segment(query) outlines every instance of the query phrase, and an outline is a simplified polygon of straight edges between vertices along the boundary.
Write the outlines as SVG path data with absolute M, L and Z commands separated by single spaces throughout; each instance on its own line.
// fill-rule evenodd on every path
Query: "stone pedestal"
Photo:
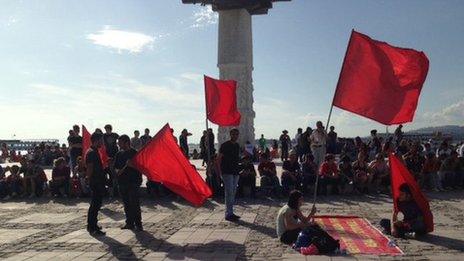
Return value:
M 253 67 L 252 44 L 252 17 L 246 9 L 229 10 L 219 11 L 218 63 L 218 67 L 220 71 L 220 79 L 227 80 L 234 80 L 238 82 L 237 95 L 237 101 L 238 109 L 241 114 L 241 124 L 236 127 L 240 130 L 239 143 L 243 147 L 247 140 L 254 144 L 255 135 L 254 134 L 254 123 L 255 113 L 253 110 L 253 92 L 252 75 Z M 219 127 L 217 136 L 219 145 L 229 139 L 229 130 L 234 127 Z

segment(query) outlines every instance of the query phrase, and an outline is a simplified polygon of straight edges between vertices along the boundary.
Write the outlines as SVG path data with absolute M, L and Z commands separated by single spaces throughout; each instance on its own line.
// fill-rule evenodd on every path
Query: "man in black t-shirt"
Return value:
M 152 137 L 148 134 L 150 134 L 150 131 L 147 127 L 144 132 L 144 135 L 140 137 L 140 138 L 142 142 L 142 146 L 146 145 L 151 139 Z
M 80 133 L 80 129 L 78 125 L 73 125 L 73 130 L 69 132 L 70 136 L 68 138 L 68 143 L 70 151 L 71 169 L 74 169 L 77 163 L 77 157 L 82 155 L 82 143 L 83 139 L 82 138 L 79 134 Z
M 123 201 L 126 218 L 126 224 L 120 229 L 135 229 L 138 231 L 143 231 L 141 216 L 139 193 L 139 189 L 142 182 L 142 178 L 141 173 L 130 165 L 129 161 L 136 155 L 137 151 L 130 146 L 130 138 L 126 135 L 121 135 L 118 140 L 119 150 L 115 157 L 115 170 L 118 176 L 119 190 Z
M 119 137 L 118 133 L 113 133 L 112 131 L 112 127 L 110 124 L 106 124 L 104 128 L 105 130 L 105 134 L 103 134 L 103 139 L 108 157 L 109 159 L 109 167 L 111 182 L 110 196 L 116 196 L 117 194 L 117 176 L 115 175 L 114 166 L 114 162 L 115 156 L 118 151 L 117 141 Z
M 239 165 L 240 155 L 239 157 L 240 147 L 237 142 L 239 135 L 238 129 L 232 129 L 230 132 L 230 140 L 222 144 L 219 151 L 217 163 L 219 164 L 218 168 L 222 179 L 224 184 L 225 204 L 226 204 L 225 219 L 228 221 L 236 221 L 241 218 L 233 213 L 233 207 L 235 199 L 236 191 L 239 179 Z
M 92 235 L 98 236 L 105 235 L 105 234 L 97 224 L 97 216 L 102 204 L 102 200 L 105 193 L 105 179 L 106 179 L 101 160 L 98 150 L 102 145 L 102 135 L 97 133 L 91 134 L 91 142 L 92 144 L 90 148 L 86 153 L 86 179 L 90 186 L 91 192 L 91 199 L 90 206 L 88 211 L 87 228 L 88 232 Z

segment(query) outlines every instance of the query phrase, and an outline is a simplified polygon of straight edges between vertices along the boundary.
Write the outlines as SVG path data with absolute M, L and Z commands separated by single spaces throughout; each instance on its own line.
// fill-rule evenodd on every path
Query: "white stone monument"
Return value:
M 257 14 L 267 14 L 268 9 L 272 8 L 272 2 L 283 1 L 291 1 L 289 0 L 182 0 L 183 3 L 200 3 L 204 5 L 208 4 L 212 5 L 213 10 L 219 12 L 218 49 L 218 66 L 220 73 L 220 79 L 237 81 L 238 86 L 237 91 L 237 107 L 241 114 L 241 120 L 240 125 L 236 127 L 240 130 L 239 143 L 242 147 L 248 141 L 255 144 L 254 123 L 255 113 L 253 109 L 253 85 L 252 81 L 253 61 L 252 34 L 252 20 L 251 16 Z M 235 127 L 219 127 L 217 136 L 219 145 L 229 139 L 229 130 Z

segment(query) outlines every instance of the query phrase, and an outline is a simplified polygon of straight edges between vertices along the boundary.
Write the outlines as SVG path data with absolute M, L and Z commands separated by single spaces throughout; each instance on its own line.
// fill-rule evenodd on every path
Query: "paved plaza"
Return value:
M 213 199 L 200 208 L 195 208 L 176 196 L 171 196 L 160 199 L 150 198 L 143 193 L 142 212 L 145 232 L 136 232 L 120 229 L 124 222 L 123 204 L 117 199 L 106 199 L 99 217 L 99 223 L 108 234 L 103 237 L 91 237 L 85 230 L 88 199 L 55 199 L 48 197 L 36 199 L 18 199 L 0 202 L 0 260 L 187 260 L 309 260 L 289 247 L 281 244 L 275 236 L 275 218 L 280 207 L 286 203 L 284 199 L 278 200 L 262 197 L 255 199 L 237 199 L 236 213 L 242 216 L 241 222 L 231 223 L 223 220 L 224 206 L 222 201 Z M 311 256 L 311 260 L 376 260 L 380 259 L 411 260 L 464 260 L 464 191 L 452 191 L 440 193 L 430 193 L 431 205 L 435 218 L 435 232 L 420 241 L 410 240 L 396 240 L 397 245 L 404 251 L 404 255 L 395 257 L 383 256 Z M 369 195 L 365 196 L 332 196 L 319 198 L 318 214 L 339 215 L 357 215 L 365 218 L 378 227 L 379 219 L 391 217 L 392 202 L 388 195 Z M 311 205 L 306 203 L 303 210 L 308 212 Z M 310 202 L 311 198 L 307 196 L 306 201 Z

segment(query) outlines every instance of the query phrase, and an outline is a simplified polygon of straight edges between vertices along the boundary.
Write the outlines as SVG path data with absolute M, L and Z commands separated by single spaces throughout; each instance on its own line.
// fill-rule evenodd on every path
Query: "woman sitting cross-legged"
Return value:
M 294 190 L 290 192 L 288 203 L 279 210 L 276 220 L 276 231 L 280 241 L 286 244 L 293 244 L 297 239 L 300 232 L 305 228 L 310 226 L 313 222 L 313 216 L 316 212 L 316 208 L 313 206 L 311 212 L 308 216 L 304 216 L 300 209 L 303 203 L 303 195 L 299 190 Z

